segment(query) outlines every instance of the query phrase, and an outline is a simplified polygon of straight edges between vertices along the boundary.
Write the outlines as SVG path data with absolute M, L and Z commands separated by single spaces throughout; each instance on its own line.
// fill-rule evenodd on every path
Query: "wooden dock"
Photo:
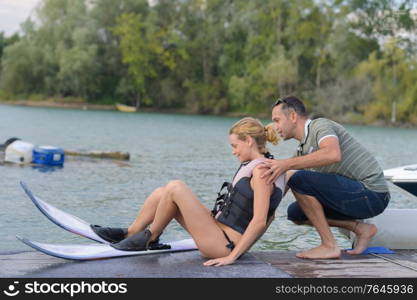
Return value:
M 20 251 L 0 253 L 0 277 L 27 277 L 31 278 L 44 277 L 69 277 L 73 278 L 82 277 L 104 277 L 125 278 L 129 277 L 142 278 L 278 278 L 402 278 L 417 278 L 417 250 L 397 250 L 395 254 L 362 255 L 354 256 L 343 254 L 341 259 L 321 260 L 307 260 L 295 258 L 295 252 L 281 251 L 254 251 L 246 254 L 234 264 L 218 268 L 202 266 L 205 259 L 201 257 L 198 251 L 164 254 L 158 254 L 80 262 L 70 261 L 48 256 L 35 251 Z
M 301 278 L 339 278 L 343 277 L 352 278 L 392 278 L 417 277 L 417 250 L 395 250 L 396 254 L 380 254 L 358 255 L 351 255 L 343 253 L 341 259 L 311 260 L 299 259 L 295 257 L 295 252 L 273 251 L 265 251 L 252 253 L 259 259 L 269 263 L 273 266 L 287 273 L 292 277 Z

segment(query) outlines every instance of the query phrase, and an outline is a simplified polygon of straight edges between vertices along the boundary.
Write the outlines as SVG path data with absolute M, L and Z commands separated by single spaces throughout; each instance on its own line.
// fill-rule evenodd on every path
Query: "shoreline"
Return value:
M 56 108 L 75 109 L 86 110 L 90 109 L 99 110 L 116 110 L 115 105 L 92 104 L 84 102 L 76 102 L 64 101 L 60 102 L 54 101 L 42 101 L 20 100 L 13 100 L 7 101 L 1 100 L 0 104 L 4 105 L 15 106 L 41 107 L 50 108 Z
M 89 110 L 94 110 L 117 111 L 115 105 L 89 103 L 81 101 L 52 101 L 44 100 L 40 101 L 26 100 L 0 100 L 0 105 L 19 106 L 53 108 Z M 267 119 L 270 117 L 267 113 L 251 114 L 240 112 L 230 112 L 219 114 L 202 114 L 196 113 L 182 109 L 172 109 L 162 108 L 142 107 L 139 112 L 154 113 L 184 114 L 187 115 L 206 115 L 226 117 L 240 118 L 248 116 L 252 116 L 256 118 Z M 368 123 L 355 121 L 348 121 L 335 118 L 331 119 L 341 124 L 354 125 L 358 125 L 375 127 L 400 128 L 417 128 L 416 124 L 400 122 L 393 123 L 382 120 L 378 120 L 372 123 Z M 313 118 L 317 118 L 314 115 Z M 318 118 L 323 116 L 317 116 Z

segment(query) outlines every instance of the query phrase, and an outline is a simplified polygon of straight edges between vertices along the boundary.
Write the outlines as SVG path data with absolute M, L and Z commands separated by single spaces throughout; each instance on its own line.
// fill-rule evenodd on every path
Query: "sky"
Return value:
M 10 36 L 14 33 L 19 31 L 21 22 L 23 22 L 29 17 L 36 7 L 43 0 L 0 0 L 0 32 L 5 32 L 5 36 Z M 148 0 L 149 4 L 152 5 L 156 0 Z
M 30 15 L 34 9 L 41 0 L 0 0 L 0 32 L 5 32 L 5 36 L 9 36 L 18 31 L 20 27 L 20 23 L 24 22 Z
M 30 16 L 32 12 L 35 8 L 42 0 L 0 0 L 0 32 L 5 32 L 5 36 L 10 36 L 16 32 L 18 32 L 20 28 L 20 24 L 26 20 Z M 156 0 L 148 0 L 149 4 L 152 5 Z

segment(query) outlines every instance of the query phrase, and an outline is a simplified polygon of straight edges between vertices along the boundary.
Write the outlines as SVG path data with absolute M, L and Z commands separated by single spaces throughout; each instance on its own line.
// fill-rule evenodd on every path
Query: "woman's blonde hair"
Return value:
M 232 134 L 236 134 L 239 140 L 245 140 L 247 136 L 252 137 L 255 141 L 258 147 L 259 152 L 263 154 L 267 152 L 266 146 L 266 142 L 269 142 L 275 145 L 278 143 L 279 139 L 277 132 L 274 128 L 273 123 L 271 123 L 264 127 L 262 123 L 257 119 L 250 117 L 245 117 L 234 124 L 229 131 L 229 135 Z

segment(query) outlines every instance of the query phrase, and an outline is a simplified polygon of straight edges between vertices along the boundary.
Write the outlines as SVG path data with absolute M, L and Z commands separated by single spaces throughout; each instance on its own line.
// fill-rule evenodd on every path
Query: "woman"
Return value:
M 178 180 L 171 181 L 166 186 L 156 189 L 146 200 L 136 219 L 128 229 L 113 228 L 93 226 L 94 231 L 103 238 L 113 243 L 113 247 L 120 250 L 145 250 L 157 245 L 159 236 L 171 220 L 175 219 L 190 233 L 202 255 L 211 259 L 203 264 L 207 266 L 218 266 L 231 264 L 251 247 L 265 231 L 273 219 L 275 210 L 281 200 L 285 180 L 284 176 L 279 177 L 273 184 L 267 184 L 265 180 L 260 178 L 261 172 L 259 166 L 271 156 L 266 149 L 266 141 L 277 144 L 278 138 L 272 124 L 264 127 L 261 122 L 253 118 L 244 118 L 233 125 L 229 132 L 229 140 L 232 147 L 232 153 L 239 159 L 242 164 L 235 176 L 232 184 L 226 184 L 228 192 L 220 195 L 216 202 L 215 208 L 212 212 L 202 204 L 186 184 Z

